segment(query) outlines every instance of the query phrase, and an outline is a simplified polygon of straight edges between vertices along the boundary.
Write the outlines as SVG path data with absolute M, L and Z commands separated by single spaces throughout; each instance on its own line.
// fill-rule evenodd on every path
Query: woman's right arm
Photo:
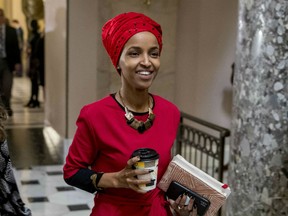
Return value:
M 104 173 L 96 186 L 91 177 L 92 176 L 97 173 L 89 169 L 80 169 L 72 176 L 68 178 L 64 179 L 66 183 L 72 186 L 79 188 L 88 192 L 93 193 L 97 191 L 100 191 L 106 188 L 129 188 L 137 192 L 141 193 L 145 193 L 147 192 L 142 190 L 137 186 L 140 184 L 148 184 L 151 180 L 140 180 L 134 177 L 137 175 L 146 174 L 150 171 L 146 170 L 138 170 L 132 169 L 132 165 L 138 161 L 139 161 L 139 157 L 135 157 L 127 160 L 127 166 L 123 169 L 121 171 L 117 172 Z
M 93 171 L 87 168 L 87 169 L 80 168 L 73 176 L 72 176 L 68 178 L 64 178 L 65 182 L 70 185 L 78 188 L 88 192 L 93 193 L 97 191 L 97 190 L 94 186 L 91 180 L 91 176 L 97 172 L 95 172 Z
M 97 142 L 95 142 L 95 136 L 94 138 L 92 127 L 89 122 L 89 115 L 87 111 L 87 107 L 83 107 L 80 113 L 76 123 L 77 125 L 77 129 L 73 139 L 72 143 L 69 148 L 69 149 L 63 169 L 64 175 L 64 179 L 67 184 L 71 185 L 84 190 L 93 194 L 97 189 L 94 187 L 90 178 L 96 172 L 90 169 L 91 164 L 95 161 L 95 157 L 97 157 L 98 151 Z

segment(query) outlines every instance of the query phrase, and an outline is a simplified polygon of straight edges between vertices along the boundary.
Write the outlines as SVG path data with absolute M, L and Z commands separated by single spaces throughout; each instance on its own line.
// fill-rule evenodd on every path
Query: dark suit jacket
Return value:
M 5 31 L 6 30 L 5 40 L 6 56 L 9 68 L 12 73 L 14 70 L 15 64 L 20 63 L 21 63 L 20 51 L 19 46 L 16 29 L 6 25 Z

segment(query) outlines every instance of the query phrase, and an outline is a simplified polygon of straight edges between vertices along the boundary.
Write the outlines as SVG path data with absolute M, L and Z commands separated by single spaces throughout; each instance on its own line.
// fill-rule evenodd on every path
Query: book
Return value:
M 206 198 L 210 201 L 210 206 L 204 216 L 214 216 L 224 204 L 231 192 L 231 191 L 228 185 L 221 182 L 206 173 L 189 162 L 179 154 L 174 156 L 170 163 L 169 163 L 168 167 L 163 176 L 157 185 L 157 186 L 166 193 L 172 181 L 175 181 L 195 192 Z

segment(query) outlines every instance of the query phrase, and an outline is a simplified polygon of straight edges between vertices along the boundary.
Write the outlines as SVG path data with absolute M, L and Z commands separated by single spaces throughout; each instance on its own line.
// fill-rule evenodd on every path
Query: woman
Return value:
M 39 93 L 39 69 L 40 65 L 39 58 L 37 51 L 37 47 L 41 36 L 39 32 L 39 26 L 37 20 L 32 20 L 31 23 L 31 35 L 29 41 L 29 47 L 28 51 L 29 59 L 29 71 L 28 75 L 31 81 L 31 94 L 29 102 L 26 105 L 26 107 L 33 108 L 40 107 L 40 104 L 38 99 Z
M 12 166 L 9 154 L 8 147 L 6 139 L 6 134 L 2 122 L 6 120 L 7 116 L 6 112 L 2 106 L 0 106 L 0 216 L 31 216 L 31 212 L 30 209 L 26 208 L 20 196 L 13 172 Z
M 162 31 L 160 25 L 148 17 L 139 13 L 129 12 L 117 16 L 107 22 L 102 29 L 102 35 L 103 43 L 121 79 L 121 87 L 118 92 L 112 94 L 98 101 L 83 107 L 77 121 L 78 128 L 68 153 L 64 167 L 64 179 L 69 184 L 93 193 L 97 191 L 94 201 L 94 207 L 91 214 L 99 216 L 105 215 L 122 216 L 127 215 L 152 216 L 173 215 L 197 215 L 193 209 L 193 199 L 190 200 L 189 205 L 185 205 L 186 196 L 179 197 L 175 202 L 171 200 L 167 201 L 164 192 L 157 188 L 148 192 L 141 190 L 139 185 L 148 184 L 151 180 L 141 180 L 134 177 L 138 175 L 146 175 L 149 171 L 132 169 L 133 165 L 140 159 L 136 157 L 130 158 L 134 150 L 141 148 L 150 148 L 156 150 L 160 156 L 158 167 L 158 181 L 162 177 L 171 159 L 171 148 L 175 139 L 180 119 L 180 113 L 177 107 L 170 102 L 159 96 L 149 93 L 149 89 L 157 75 L 160 65 L 160 55 L 162 48 Z

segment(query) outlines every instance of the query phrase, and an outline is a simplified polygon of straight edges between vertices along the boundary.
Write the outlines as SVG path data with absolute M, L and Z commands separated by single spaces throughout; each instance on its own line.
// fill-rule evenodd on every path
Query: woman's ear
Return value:
M 116 66 L 118 67 L 116 68 L 119 75 L 121 75 L 121 70 L 120 66 Z

